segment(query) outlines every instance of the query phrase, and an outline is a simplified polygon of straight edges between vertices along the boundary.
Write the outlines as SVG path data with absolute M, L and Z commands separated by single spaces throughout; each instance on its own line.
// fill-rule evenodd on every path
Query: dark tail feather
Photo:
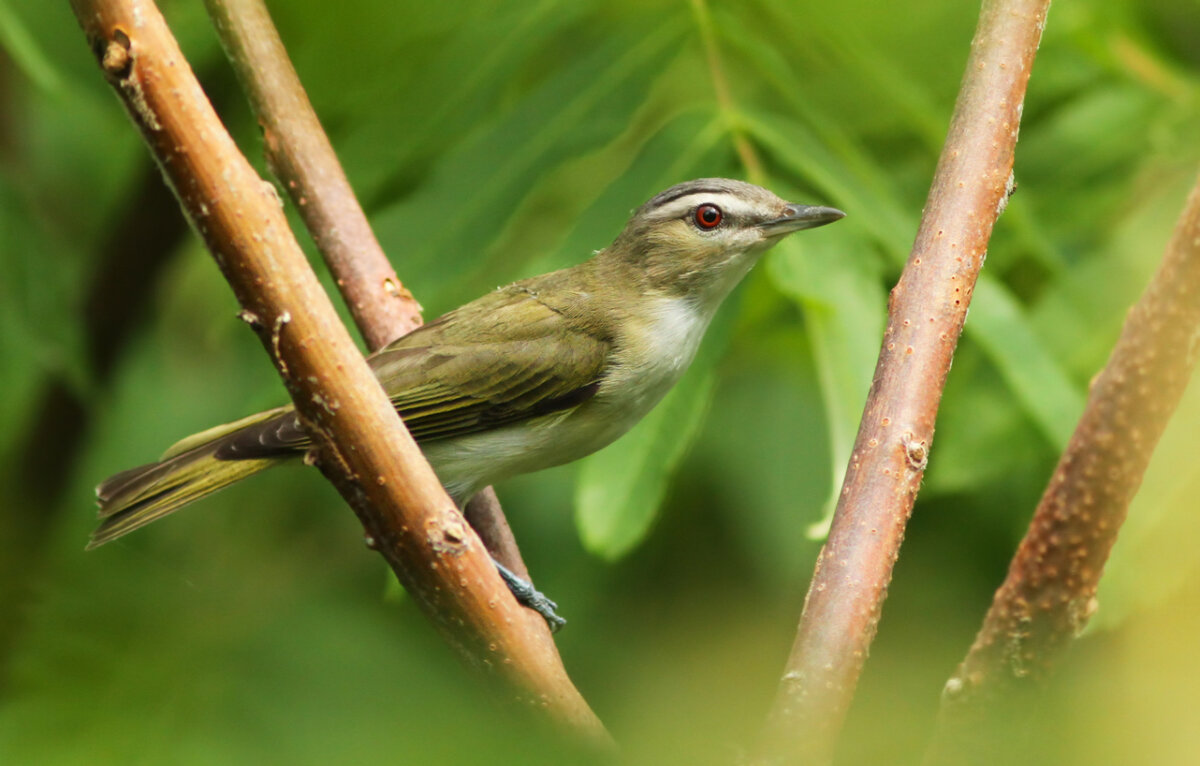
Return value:
M 107 479 L 96 488 L 101 523 L 92 535 L 88 548 L 93 548 L 113 540 L 169 514 L 190 503 L 302 452 L 294 448 L 245 458 L 230 458 L 230 453 L 237 453 L 236 445 L 252 433 L 256 435 L 268 425 L 283 421 L 290 409 L 282 408 L 253 416 L 188 438 L 168 450 L 162 461 L 123 471 Z M 286 421 L 289 425 L 294 419 L 288 415 Z

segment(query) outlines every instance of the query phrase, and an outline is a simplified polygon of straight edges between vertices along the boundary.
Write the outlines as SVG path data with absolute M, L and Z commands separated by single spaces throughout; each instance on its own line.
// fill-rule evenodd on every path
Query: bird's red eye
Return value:
M 723 218 L 722 211 L 716 205 L 710 204 L 703 204 L 698 207 L 694 214 L 694 219 L 697 226 L 702 229 L 707 230 L 713 229 L 719 225 Z

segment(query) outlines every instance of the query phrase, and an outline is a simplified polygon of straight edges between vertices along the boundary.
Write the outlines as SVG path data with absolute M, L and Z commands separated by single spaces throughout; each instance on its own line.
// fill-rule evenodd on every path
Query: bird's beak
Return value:
M 837 221 L 846 216 L 843 211 L 831 207 L 790 204 L 785 207 L 783 216 L 758 224 L 766 236 L 777 236 L 791 233 L 796 231 L 818 227 Z

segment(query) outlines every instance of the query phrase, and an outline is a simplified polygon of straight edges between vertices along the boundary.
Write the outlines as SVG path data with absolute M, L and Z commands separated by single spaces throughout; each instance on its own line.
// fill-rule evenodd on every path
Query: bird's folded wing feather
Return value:
M 421 440 L 454 437 L 573 407 L 595 395 L 611 345 L 609 340 L 577 319 L 567 317 L 519 288 L 506 288 L 467 305 L 392 344 L 371 358 L 371 363 L 415 439 Z
M 579 318 L 569 318 L 522 290 L 511 287 L 487 295 L 403 337 L 371 356 L 368 360 L 416 441 L 424 441 L 456 437 L 567 409 L 582 403 L 596 394 L 612 342 Z M 225 459 L 242 459 L 307 449 L 309 440 L 290 410 L 266 422 L 254 424 L 223 445 L 217 457 Z

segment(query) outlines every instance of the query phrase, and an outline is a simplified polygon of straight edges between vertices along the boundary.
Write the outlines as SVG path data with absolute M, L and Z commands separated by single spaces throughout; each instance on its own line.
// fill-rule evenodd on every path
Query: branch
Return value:
M 262 127 L 268 165 L 292 199 L 346 299 L 355 321 L 372 352 L 421 325 L 420 306 L 401 282 L 376 239 L 298 77 L 262 0 L 205 0 L 222 43 Z
M 994 723 L 984 722 L 985 714 L 1028 689 L 1038 688 L 1095 611 L 1095 593 L 1106 561 L 1156 445 L 1187 384 L 1196 359 L 1200 334 L 1200 181 L 1191 192 L 1159 268 L 1139 302 L 1131 309 L 1108 363 L 1092 383 L 1087 406 L 1035 512 L 1030 528 L 1018 549 L 971 649 L 945 687 L 932 762 L 969 763 Z
M 1024 92 L 1045 19 L 1048 0 L 985 0 L 952 121 L 910 257 L 889 302 L 889 317 L 876 370 L 828 540 L 819 555 L 794 644 L 760 747 L 763 760 L 820 764 L 830 760 L 876 628 L 905 527 L 925 469 L 943 386 L 994 224 L 1011 190 L 1011 172 Z
M 371 544 L 381 552 L 422 609 L 469 662 L 501 680 L 515 697 L 591 743 L 607 747 L 608 735 L 561 670 L 554 647 L 507 591 L 477 537 L 447 496 L 334 311 L 286 223 L 275 188 L 260 179 L 236 147 L 206 99 L 156 6 L 148 0 L 71 0 L 73 8 L 102 67 L 243 307 L 241 316 L 254 328 L 284 381 L 311 438 L 320 467 L 359 516 Z
M 421 325 L 421 309 L 411 293 L 403 286 L 379 244 L 311 104 L 262 0 L 206 0 L 206 5 L 222 43 L 262 127 L 268 166 L 290 196 L 333 276 L 368 347 L 372 352 Z M 528 578 L 528 572 L 495 493 L 489 487 L 471 500 L 464 512 L 492 555 L 516 574 Z

